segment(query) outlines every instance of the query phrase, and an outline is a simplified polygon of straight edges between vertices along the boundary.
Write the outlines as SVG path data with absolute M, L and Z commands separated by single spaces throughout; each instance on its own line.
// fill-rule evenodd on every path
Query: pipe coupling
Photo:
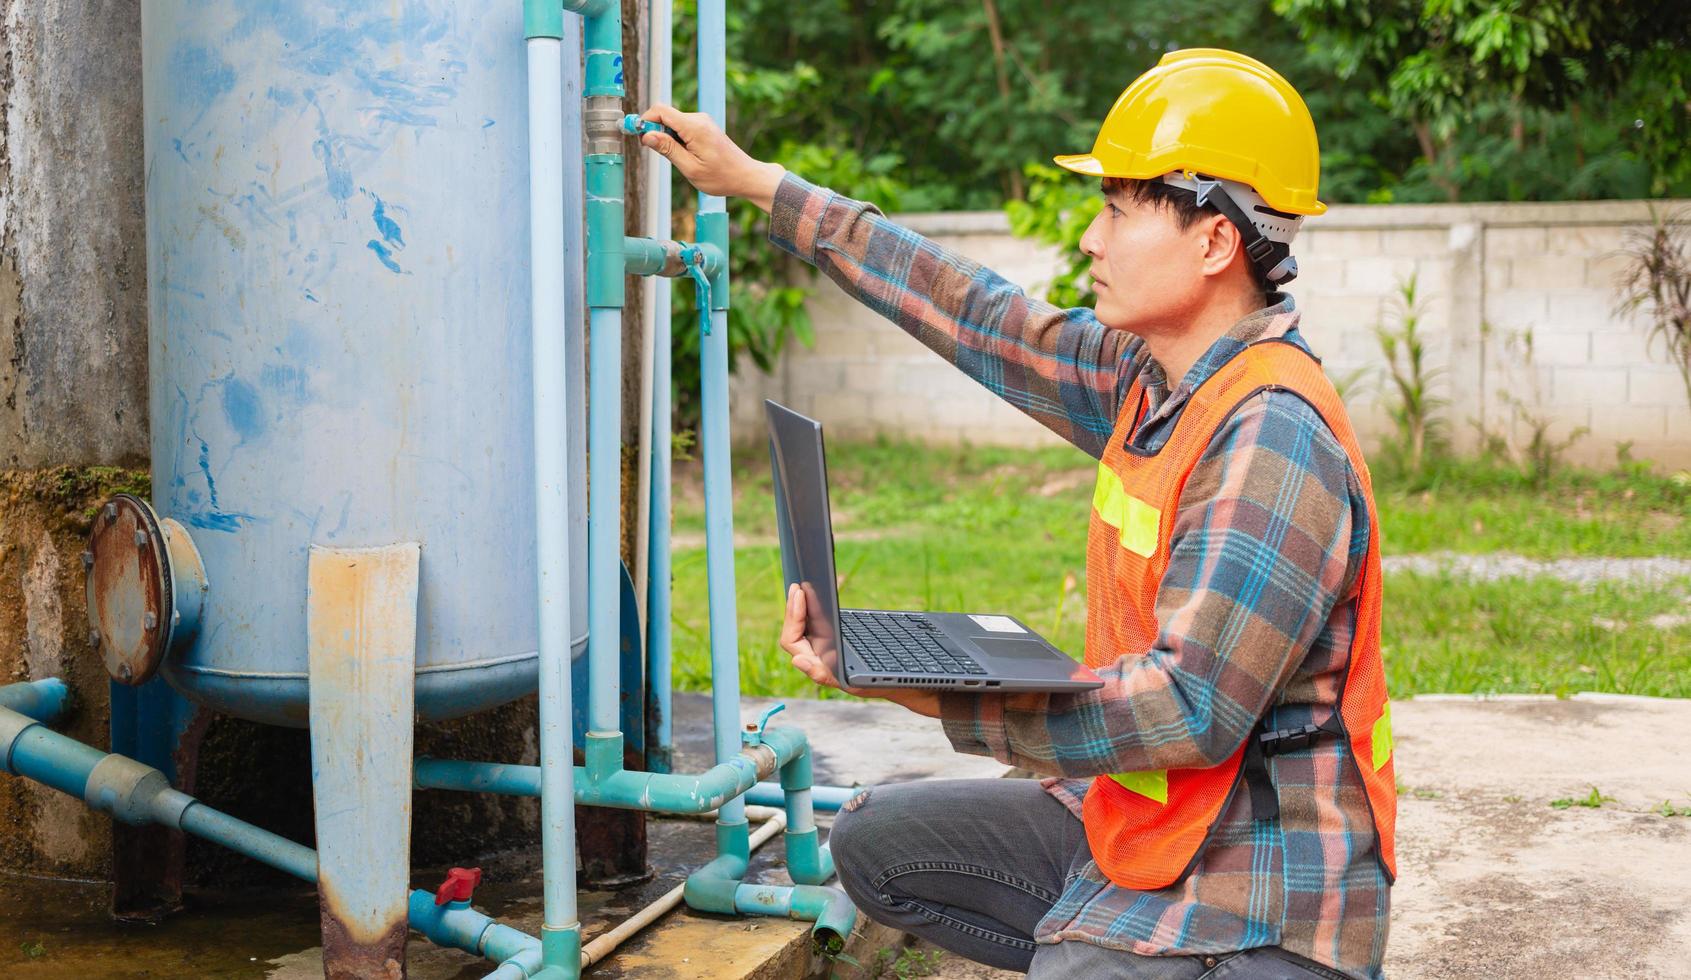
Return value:
M 0 766 L 8 773 L 17 774 L 11 763 L 13 750 L 20 736 L 30 728 L 38 724 L 37 720 L 6 707 L 0 707 Z
M 667 240 L 662 242 L 664 260 L 659 276 L 674 278 L 687 275 L 688 270 L 686 261 L 683 255 L 684 247 L 682 243 L 674 240 Z
M 774 748 L 766 744 L 758 744 L 743 746 L 740 753 L 749 758 L 756 767 L 758 782 L 766 780 L 779 769 L 779 760 Z
M 625 136 L 621 128 L 621 122 L 625 114 L 622 98 L 614 96 L 591 96 L 586 98 L 583 114 L 583 126 L 588 143 L 587 154 L 623 154 Z
M 154 800 L 170 789 L 169 781 L 161 771 L 121 755 L 109 754 L 95 764 L 89 774 L 84 792 L 85 802 L 92 808 L 127 824 L 139 826 L 152 823 L 155 815 Z

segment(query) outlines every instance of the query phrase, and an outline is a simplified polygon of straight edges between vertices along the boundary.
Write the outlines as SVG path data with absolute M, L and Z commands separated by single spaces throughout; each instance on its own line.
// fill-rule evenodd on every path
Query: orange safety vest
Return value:
M 1371 533 L 1357 600 L 1355 630 L 1334 723 L 1294 731 L 1263 733 L 1259 727 L 1228 760 L 1212 768 L 1124 773 L 1097 777 L 1084 800 L 1084 824 L 1094 859 L 1113 882 L 1129 889 L 1158 890 L 1181 880 L 1197 865 L 1205 844 L 1241 783 L 1251 781 L 1254 817 L 1264 820 L 1278 812 L 1261 755 L 1251 756 L 1264 747 L 1299 748 L 1325 732 L 1346 739 L 1366 790 L 1379 843 L 1378 855 L 1388 875 L 1395 877 L 1394 835 L 1396 800 L 1389 708 L 1380 649 L 1381 579 L 1379 532 L 1370 476 L 1342 401 L 1312 355 L 1288 341 L 1273 339 L 1250 344 L 1193 392 L 1164 448 L 1150 455 L 1123 445 L 1137 427 L 1145 402 L 1143 386 L 1134 382 L 1100 462 L 1089 531 L 1086 664 L 1094 669 L 1112 664 L 1121 656 L 1144 656 L 1160 635 L 1154 605 L 1166 568 L 1180 498 L 1188 477 L 1220 428 L 1247 399 L 1266 389 L 1290 391 L 1318 411 L 1347 454 L 1367 497 Z M 1261 780 L 1247 780 L 1247 769 L 1255 769 Z

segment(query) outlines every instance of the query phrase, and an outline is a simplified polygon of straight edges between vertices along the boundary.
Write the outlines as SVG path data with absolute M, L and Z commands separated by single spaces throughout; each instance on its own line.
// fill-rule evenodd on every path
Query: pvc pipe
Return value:
M 651 604 L 651 584 L 648 577 L 651 561 L 651 484 L 653 476 L 654 411 L 654 397 L 659 316 L 670 317 L 668 293 L 659 307 L 657 283 L 641 281 L 641 343 L 639 363 L 639 457 L 637 469 L 639 483 L 634 498 L 634 595 L 638 596 L 642 622 L 646 622 Z M 670 102 L 670 14 L 662 0 L 649 0 L 646 18 L 646 100 L 661 104 Z M 670 210 L 666 190 L 670 184 L 670 160 L 662 155 L 644 154 L 643 219 L 640 226 L 653 238 L 670 238 Z M 648 692 L 655 685 L 651 675 L 651 653 L 646 658 Z M 647 737 L 646 752 L 650 758 L 654 741 Z M 648 694 L 648 711 L 655 698 Z
M 622 319 L 618 308 L 590 308 L 589 433 L 589 731 L 608 734 L 619 730 L 619 601 L 621 450 L 620 426 Z M 594 173 L 589 169 L 589 195 L 593 194 Z
M 808 743 L 798 729 L 780 728 L 764 732 L 764 748 L 743 750 L 723 764 L 696 775 L 660 774 L 619 769 L 593 780 L 583 768 L 573 787 L 577 804 L 678 813 L 701 813 L 720 809 L 737 800 L 764 776 L 808 754 Z M 414 763 L 415 785 L 419 788 L 498 793 L 505 795 L 531 796 L 540 795 L 540 771 L 532 766 L 421 758 Z
M 566 389 L 569 394 L 567 444 L 569 462 L 570 547 L 571 569 L 585 576 L 588 569 L 587 380 L 587 291 L 579 286 L 586 282 L 585 163 L 583 112 L 564 112 L 562 167 L 565 208 L 564 227 L 564 281 L 577 287 L 567 289 L 565 307 Z M 562 106 L 580 107 L 584 93 L 583 61 L 576 55 L 582 48 L 583 23 L 577 17 L 565 17 L 561 49 L 572 54 L 563 60 Z M 572 610 L 572 627 L 580 642 L 586 638 L 589 624 L 585 615 L 576 618 Z M 572 592 L 579 594 L 587 588 L 587 581 L 572 582 Z M 576 697 L 583 697 L 585 692 L 574 692 Z
M 636 438 L 636 499 L 632 579 L 638 609 L 642 623 L 647 613 L 647 574 L 649 537 L 652 394 L 653 379 L 654 285 L 647 280 L 640 283 L 640 335 Z M 639 227 L 652 236 L 656 222 L 654 175 L 657 168 L 649 155 L 645 155 L 642 206 Z M 657 39 L 656 26 L 648 12 L 643 85 L 648 101 L 657 101 L 652 87 L 655 71 L 654 45 Z M 635 274 L 631 255 L 627 272 Z
M 608 114 L 586 129 L 591 149 L 585 159 L 587 234 L 587 295 L 590 329 L 589 356 L 589 675 L 588 731 L 602 736 L 619 732 L 620 612 L 622 309 L 625 300 L 624 221 L 624 172 L 619 125 L 624 90 L 620 4 L 612 3 L 584 20 L 583 39 L 585 58 L 584 115 Z M 621 769 L 620 748 L 612 762 Z M 596 765 L 590 776 L 603 774 Z
M 315 882 L 317 874 L 317 854 L 313 849 L 286 839 L 223 813 L 197 801 L 181 812 L 179 830 L 221 845 L 276 869 L 305 880 Z
M 622 944 L 682 903 L 685 885 L 678 885 L 620 924 L 584 946 L 581 957 L 582 970 L 605 959 Z M 750 848 L 754 853 L 786 826 L 784 811 L 758 807 L 747 814 L 753 818 L 763 820 L 762 826 L 750 836 Z M 523 980 L 533 975 L 532 968 L 525 970 L 526 964 L 520 956 L 502 964 L 499 969 L 488 975 L 484 980 Z
M 587 944 L 583 951 L 583 968 L 601 961 L 625 941 L 681 903 L 684 896 L 685 884 L 677 886 L 629 919 Z M 754 852 L 784 828 L 786 824 L 784 812 L 772 811 L 770 817 L 749 837 L 749 850 Z
M 317 851 L 233 817 L 170 787 L 162 772 L 121 755 L 103 752 L 52 730 L 8 708 L 0 707 L 0 756 L 8 772 L 32 779 L 81 799 L 131 824 L 156 823 L 208 840 L 308 882 L 318 881 Z M 408 923 L 434 942 L 505 961 L 541 947 L 541 941 L 495 921 L 462 902 L 438 908 L 431 892 L 413 889 L 408 898 Z
M 671 489 L 673 458 L 672 441 L 672 305 L 670 280 L 652 279 L 653 309 L 652 323 L 653 381 L 649 438 L 652 462 L 649 485 L 648 568 L 646 615 L 648 664 L 647 745 L 648 768 L 665 773 L 673 767 L 671 596 Z M 663 176 L 656 182 L 657 220 L 652 229 L 654 237 L 667 238 L 671 231 L 671 198 L 670 163 L 662 157 L 652 167 Z M 668 76 L 670 0 L 653 0 L 652 17 L 663 20 L 664 80 L 660 93 L 669 96 Z
M 625 271 L 630 275 L 676 278 L 689 275 L 680 253 L 689 244 L 663 238 L 626 236 L 623 240 Z M 702 259 L 704 270 L 708 276 L 716 276 L 722 269 L 722 254 L 713 247 L 696 246 Z
M 0 686 L 0 705 L 39 722 L 50 723 L 56 719 L 67 706 L 69 691 L 63 681 L 57 678 L 48 678 L 43 680 L 17 683 Z
M 570 613 L 567 428 L 569 420 L 565 373 L 565 305 L 562 65 L 564 18 L 558 17 L 555 36 L 531 34 L 527 39 L 530 162 L 533 405 L 536 503 L 537 585 L 539 604 L 539 708 L 544 916 L 547 931 L 580 931 L 576 904 L 572 724 L 570 677 Z M 546 0 L 529 0 L 529 7 L 548 7 Z
M 728 274 L 727 214 L 724 198 L 700 193 L 698 200 L 698 241 L 718 246 L 725 258 L 724 268 L 712 283 L 711 333 L 703 339 L 701 355 L 703 412 L 701 446 L 704 474 L 708 596 L 716 759 L 723 762 L 737 750 L 739 731 L 739 665 L 733 556 L 731 467 L 728 425 L 728 359 L 726 313 Z M 698 81 L 700 109 L 725 128 L 725 61 L 726 29 L 724 0 L 698 0 Z M 732 852 L 745 853 L 744 800 L 735 800 L 721 808 L 719 816 L 719 848 L 733 841 Z
M 845 787 L 812 785 L 811 790 L 813 809 L 825 812 L 837 812 L 848 801 L 862 791 L 862 787 Z M 785 795 L 780 785 L 773 782 L 761 782 L 747 792 L 745 798 L 748 803 L 767 806 L 783 806 L 785 801 Z
M 813 921 L 812 934 L 824 950 L 836 952 L 843 948 L 856 923 L 857 911 L 847 895 L 838 888 L 803 884 L 787 887 L 746 884 L 739 884 L 734 891 L 734 911 L 744 914 L 758 914 Z
M 107 753 L 60 735 L 24 716 L 1 708 L 5 724 L 0 730 L 9 734 L 0 756 L 10 773 L 29 778 L 74 797 L 85 799 L 88 779 L 95 766 L 105 759 Z
M 694 909 L 721 914 L 749 914 L 776 915 L 813 921 L 812 934 L 825 949 L 839 951 L 855 926 L 857 913 L 848 896 L 840 889 L 811 884 L 798 884 L 790 887 L 747 884 L 742 881 L 749 862 L 750 847 L 743 852 L 735 852 L 727 827 L 718 822 L 719 856 L 689 876 L 683 886 L 685 901 Z
M 649 448 L 648 489 L 642 501 L 647 514 L 645 551 L 648 697 L 646 743 L 648 769 L 668 773 L 673 766 L 671 596 L 671 484 L 673 453 L 671 442 L 672 412 L 672 310 L 671 283 L 665 278 L 650 281 L 650 312 L 651 390 L 648 425 L 643 427 Z M 649 58 L 652 100 L 667 104 L 673 103 L 672 0 L 652 0 L 649 12 L 651 35 Z M 647 199 L 653 212 L 648 231 L 654 238 L 667 239 L 672 233 L 672 166 L 666 157 L 649 155 Z

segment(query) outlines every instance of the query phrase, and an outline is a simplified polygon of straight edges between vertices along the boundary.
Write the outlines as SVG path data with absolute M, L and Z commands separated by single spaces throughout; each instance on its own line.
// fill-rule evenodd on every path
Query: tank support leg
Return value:
M 311 548 L 309 561 L 307 605 L 309 664 L 309 712 L 325 976 L 330 980 L 400 980 L 405 976 L 413 740 L 419 546 L 413 543 L 362 549 Z
M 186 701 L 160 677 L 139 686 L 110 683 L 111 750 L 162 771 L 174 788 L 192 795 L 201 741 L 212 714 Z M 181 831 L 158 825 L 138 826 L 113 823 L 113 873 L 112 914 L 120 920 L 155 922 L 181 908 L 185 839 Z

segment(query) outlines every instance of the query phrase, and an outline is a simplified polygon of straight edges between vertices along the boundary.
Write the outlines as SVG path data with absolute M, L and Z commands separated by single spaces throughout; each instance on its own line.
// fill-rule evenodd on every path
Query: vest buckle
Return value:
M 1272 757 L 1281 754 L 1300 750 L 1313 744 L 1321 735 L 1326 734 L 1326 729 L 1319 725 L 1309 724 L 1295 728 L 1266 731 L 1257 737 L 1264 755 Z

